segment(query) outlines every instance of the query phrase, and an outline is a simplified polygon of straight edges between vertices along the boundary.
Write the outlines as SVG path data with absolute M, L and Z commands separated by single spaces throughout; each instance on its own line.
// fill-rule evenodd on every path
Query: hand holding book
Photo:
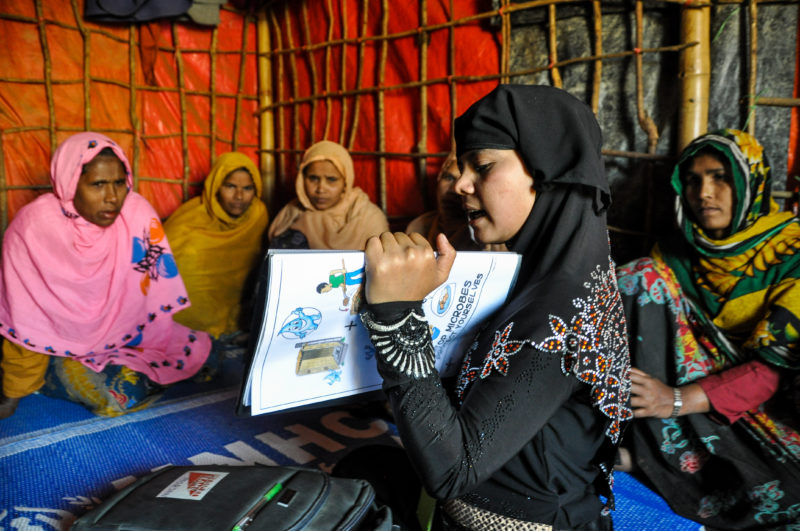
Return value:
M 457 252 L 442 233 L 437 238 L 438 254 L 434 253 L 433 249 L 424 237 L 416 233 L 411 234 L 386 232 L 377 237 L 372 237 L 367 242 L 365 251 L 366 271 L 366 301 L 371 304 L 399 301 L 420 301 L 448 279 Z

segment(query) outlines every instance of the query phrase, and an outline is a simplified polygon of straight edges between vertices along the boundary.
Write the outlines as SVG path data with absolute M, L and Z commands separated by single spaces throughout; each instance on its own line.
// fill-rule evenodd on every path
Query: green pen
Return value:
M 283 486 L 281 483 L 278 483 L 264 494 L 251 508 L 236 524 L 231 531 L 241 531 L 250 525 L 261 508 L 265 505 L 272 499 L 282 490 Z

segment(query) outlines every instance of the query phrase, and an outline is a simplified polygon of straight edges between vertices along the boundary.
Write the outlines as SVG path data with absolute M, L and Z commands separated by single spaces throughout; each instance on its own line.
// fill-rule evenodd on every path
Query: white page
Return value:
M 364 253 L 359 251 L 270 251 L 268 301 L 248 381 L 251 411 L 253 415 L 291 408 L 380 389 L 382 380 L 376 369 L 373 347 L 357 313 L 363 275 Z M 465 349 L 472 341 L 478 325 L 501 306 L 516 278 L 520 256 L 514 253 L 459 252 L 448 280 L 431 293 L 423 302 L 423 309 L 430 325 L 436 357 L 436 367 L 442 375 L 453 375 L 458 369 Z

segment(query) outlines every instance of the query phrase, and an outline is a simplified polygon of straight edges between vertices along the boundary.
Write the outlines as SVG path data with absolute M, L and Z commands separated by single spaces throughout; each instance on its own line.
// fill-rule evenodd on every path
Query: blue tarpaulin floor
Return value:
M 330 407 L 305 411 L 253 417 L 238 417 L 234 414 L 240 374 L 230 370 L 229 361 L 224 378 L 215 384 L 179 384 L 170 389 L 165 397 L 149 409 L 116 418 L 97 418 L 79 405 L 38 395 L 23 398 L 15 415 L 0 422 L 0 530 L 66 530 L 74 520 L 112 493 L 145 473 L 165 465 L 232 464 L 303 465 L 329 470 L 348 451 L 365 444 L 384 443 L 397 440 L 394 427 L 383 420 L 353 415 L 345 408 Z M 663 500 L 628 474 L 617 473 L 615 490 L 617 499 L 614 521 L 616 531 L 663 530 L 677 531 L 701 529 L 700 525 L 676 516 Z

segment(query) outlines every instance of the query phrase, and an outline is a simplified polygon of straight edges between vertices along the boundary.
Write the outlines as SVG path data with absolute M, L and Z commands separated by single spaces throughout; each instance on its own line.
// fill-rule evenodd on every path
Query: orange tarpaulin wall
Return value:
M 0 44 L 5 52 L 0 57 L 0 183 L 4 221 L 10 221 L 19 208 L 49 188 L 49 159 L 56 145 L 75 132 L 92 129 L 108 135 L 122 146 L 133 165 L 137 190 L 151 201 L 161 216 L 168 216 L 186 197 L 196 194 L 216 155 L 236 149 L 257 159 L 258 144 L 256 42 L 255 19 L 230 10 L 222 10 L 218 28 L 160 22 L 137 25 L 88 23 L 83 20 L 83 1 L 40 2 L 31 0 L 4 0 L 0 5 Z
M 227 6 L 220 12 L 221 24 L 217 28 L 167 21 L 132 24 L 100 24 L 83 21 L 83 0 L 48 2 L 40 0 L 5 0 L 0 5 L 0 128 L 0 206 L 3 230 L 22 206 L 49 189 L 49 159 L 56 146 L 75 131 L 93 130 L 105 133 L 121 145 L 132 162 L 136 187 L 165 218 L 184 200 L 196 194 L 216 155 L 236 149 L 259 161 L 259 90 L 256 17 Z M 414 30 L 423 22 L 422 4 L 428 25 L 478 13 L 478 0 L 452 2 L 441 0 L 412 5 L 356 0 L 278 3 L 268 15 L 273 50 L 344 38 L 362 40 L 300 54 L 270 54 L 274 78 L 265 81 L 279 106 L 272 111 L 277 140 L 277 157 L 278 207 L 292 196 L 297 157 L 310 143 L 325 138 L 342 142 L 353 150 L 358 184 L 380 205 L 382 191 L 389 216 L 412 217 L 425 209 L 422 193 L 449 148 L 451 118 L 495 85 L 496 81 L 456 83 L 454 77 L 498 72 L 499 46 L 495 32 L 480 21 L 455 27 L 452 37 L 447 26 L 428 33 L 425 73 L 420 73 L 420 35 Z M 421 87 L 391 88 L 379 96 L 378 87 L 415 83 L 425 78 L 425 138 L 421 141 Z M 370 37 L 409 30 L 413 34 L 389 41 Z M 408 153 L 433 152 L 429 168 Z M 303 96 L 331 94 L 330 100 L 302 103 Z M 336 98 L 336 91 L 367 91 Z M 382 157 L 365 153 L 381 150 L 396 154 Z M 386 186 L 379 185 L 379 173 L 386 176 Z M 451 108 L 451 86 L 455 96 L 456 108 Z

